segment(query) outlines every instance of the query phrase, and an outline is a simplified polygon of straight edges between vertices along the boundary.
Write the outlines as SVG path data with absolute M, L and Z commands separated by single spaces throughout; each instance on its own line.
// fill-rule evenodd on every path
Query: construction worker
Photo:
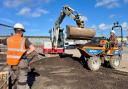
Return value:
M 27 83 L 27 76 L 28 68 L 28 64 L 27 60 L 29 59 L 26 59 L 26 55 L 29 54 L 35 50 L 35 47 L 33 45 L 27 38 L 23 37 L 23 33 L 25 32 L 25 29 L 23 25 L 19 23 L 16 23 L 14 26 L 14 28 L 15 34 L 11 36 L 8 38 L 7 39 L 7 64 L 10 65 L 12 74 L 11 79 L 12 83 L 16 82 L 13 87 L 13 89 L 29 89 L 29 87 Z
M 110 38 L 109 39 L 110 43 L 110 47 L 118 46 L 118 43 L 117 38 L 115 34 L 115 31 L 113 29 L 110 33 Z

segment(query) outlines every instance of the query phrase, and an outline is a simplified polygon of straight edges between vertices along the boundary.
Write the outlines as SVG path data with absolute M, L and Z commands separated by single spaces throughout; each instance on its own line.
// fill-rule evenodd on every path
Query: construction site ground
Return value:
M 31 65 L 31 68 L 35 68 L 35 70 L 33 69 L 30 73 L 29 79 L 30 78 L 29 86 L 32 86 L 32 89 L 128 89 L 128 66 L 127 53 L 125 52 L 122 60 L 119 69 L 115 70 L 110 68 L 102 67 L 97 71 L 93 71 L 93 72 L 82 66 L 79 61 L 79 55 L 80 57 L 79 51 L 75 50 L 77 49 L 74 49 L 70 50 L 66 50 L 66 53 L 73 53 L 73 57 L 66 57 L 62 58 L 58 57 L 44 58 L 36 62 Z
M 77 49 L 71 49 L 65 50 L 65 53 L 69 54 L 73 54 L 73 56 L 67 57 L 66 56 L 61 58 L 57 55 L 48 55 L 47 53 L 46 57 L 40 56 L 39 56 L 38 60 L 36 57 L 35 62 L 34 61 L 31 65 L 31 70 L 28 74 L 28 83 L 31 88 L 32 89 L 128 89 L 128 54 L 127 52 L 128 48 L 127 47 L 123 48 L 123 53 L 121 63 L 118 69 L 116 70 L 109 68 L 101 66 L 101 68 L 97 71 L 91 71 L 85 66 L 81 65 L 79 61 L 80 55 L 81 55 Z M 4 63 L 6 62 L 2 60 L 0 61 L 1 65 L 0 68 L 2 67 L 2 63 Z M 1 56 L 0 57 L 3 58 L 5 57 L 5 55 Z

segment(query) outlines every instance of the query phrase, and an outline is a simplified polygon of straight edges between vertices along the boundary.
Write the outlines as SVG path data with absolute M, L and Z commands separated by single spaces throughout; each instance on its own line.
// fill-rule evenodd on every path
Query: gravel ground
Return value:
M 100 70 L 93 72 L 83 67 L 78 61 L 80 59 L 76 58 L 72 58 L 66 57 L 68 58 L 53 58 L 41 59 L 40 61 L 36 62 L 31 65 L 33 67 L 35 67 L 35 72 L 33 69 L 31 73 L 30 71 L 30 75 L 29 77 L 31 81 L 30 81 L 29 85 L 32 86 L 32 89 L 128 89 L 128 73 L 124 72 L 122 72 L 108 68 L 101 67 Z
M 124 72 L 120 72 L 123 71 L 128 71 L 128 55 L 127 57 L 128 52 L 128 48 L 124 48 L 123 61 L 121 62 L 121 66 L 118 68 L 122 71 L 115 70 L 109 68 L 101 67 L 100 70 L 93 72 L 84 67 L 78 62 L 80 55 L 79 51 L 75 49 L 71 50 L 66 50 L 67 53 L 72 54 L 73 54 L 74 58 L 68 58 L 70 57 L 62 58 L 57 57 L 51 58 L 44 58 L 32 64 L 31 67 L 35 68 L 35 71 L 33 68 L 30 73 L 29 71 L 28 81 L 29 85 L 31 88 L 32 89 L 128 89 L 128 73 Z M 5 62 L 5 55 L 0 55 L 0 62 L 3 63 Z M 4 60 L 3 58 L 4 56 Z

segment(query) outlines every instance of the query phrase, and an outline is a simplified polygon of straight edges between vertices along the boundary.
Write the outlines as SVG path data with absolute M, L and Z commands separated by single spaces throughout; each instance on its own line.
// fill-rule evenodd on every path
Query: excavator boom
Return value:
M 60 13 L 60 15 L 58 19 L 56 20 L 54 28 L 49 32 L 51 32 L 51 36 L 52 48 L 56 48 L 54 49 L 60 48 L 64 48 L 64 38 L 63 31 L 60 26 L 66 16 L 68 16 L 76 22 L 77 27 L 67 26 L 67 38 L 74 39 L 78 39 L 76 38 L 81 39 L 89 39 L 95 36 L 95 30 L 85 28 L 84 24 L 84 20 L 80 14 L 73 9 L 67 5 L 65 5 L 62 9 Z
M 68 16 L 73 19 L 76 23 L 78 27 L 83 28 L 84 28 L 84 20 L 83 20 L 81 15 L 79 14 L 73 9 L 67 5 L 65 5 L 61 11 L 60 15 L 58 19 L 55 23 L 55 27 L 56 29 L 60 27 L 60 25 L 64 19 L 66 15 L 67 16 Z

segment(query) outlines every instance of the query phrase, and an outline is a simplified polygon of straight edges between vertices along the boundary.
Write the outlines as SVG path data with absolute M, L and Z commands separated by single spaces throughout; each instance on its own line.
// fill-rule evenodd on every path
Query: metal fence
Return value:
M 12 34 L 13 32 L 13 31 L 12 27 L 5 24 L 1 24 L 0 22 L 0 38 L 1 36 L 0 41 L 0 64 L 4 62 L 6 58 L 6 38 Z
M 8 89 L 9 88 L 8 85 L 9 75 L 10 77 L 9 72 L 10 71 L 6 70 L 7 65 L 6 64 L 6 52 L 7 48 L 6 44 L 6 40 L 8 36 L 12 35 L 13 31 L 12 27 L 5 24 L 1 24 L 0 22 L 0 89 Z

